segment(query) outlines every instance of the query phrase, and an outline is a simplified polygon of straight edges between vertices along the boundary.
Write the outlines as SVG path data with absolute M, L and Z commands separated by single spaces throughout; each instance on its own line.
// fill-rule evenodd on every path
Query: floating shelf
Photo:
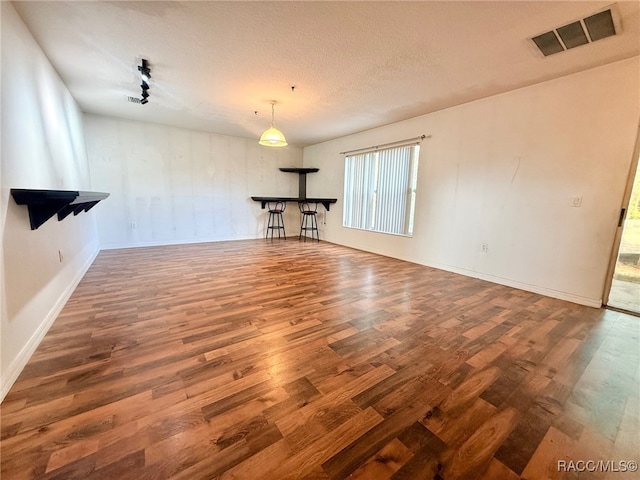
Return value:
M 18 205 L 27 205 L 31 229 L 35 230 L 57 213 L 59 222 L 71 214 L 77 215 L 82 211 L 87 212 L 92 208 L 100 201 L 108 197 L 110 193 L 55 190 L 11 189 L 11 194 Z
M 319 171 L 319 168 L 309 168 L 287 167 L 281 167 L 283 168 L 279 168 L 279 170 L 284 172 L 291 173 L 300 173 L 304 174 L 309 173 L 314 173 Z

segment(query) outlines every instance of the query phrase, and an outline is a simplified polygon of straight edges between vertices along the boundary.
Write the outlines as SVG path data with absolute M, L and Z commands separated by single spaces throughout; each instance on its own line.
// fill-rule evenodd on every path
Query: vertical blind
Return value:
M 348 227 L 402 235 L 411 235 L 413 231 L 413 220 L 415 205 L 415 194 L 417 179 L 417 170 L 419 146 L 414 144 L 350 155 L 345 158 L 345 174 L 343 220 L 343 226 Z

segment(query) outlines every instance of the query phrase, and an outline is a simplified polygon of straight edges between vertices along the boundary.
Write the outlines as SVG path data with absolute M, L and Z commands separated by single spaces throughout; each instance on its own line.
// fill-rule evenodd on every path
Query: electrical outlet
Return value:
M 480 250 L 483 253 L 487 253 L 488 251 L 488 244 L 486 243 L 481 243 Z
M 582 197 L 580 196 L 574 196 L 572 199 L 571 207 L 580 207 L 582 202 Z
M 130 227 L 132 230 L 137 228 L 137 223 L 133 221 L 131 222 L 130 223 Z
M 60 250 L 58 250 L 59 258 L 59 262 L 62 263 L 64 258 L 63 252 Z

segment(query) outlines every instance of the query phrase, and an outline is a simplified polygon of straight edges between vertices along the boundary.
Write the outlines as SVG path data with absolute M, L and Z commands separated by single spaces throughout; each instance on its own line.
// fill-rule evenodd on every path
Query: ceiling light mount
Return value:
M 259 143 L 260 145 L 272 147 L 283 147 L 288 145 L 288 144 L 283 134 L 275 127 L 274 116 L 274 107 L 277 101 L 273 100 L 270 102 L 272 115 L 270 127 L 264 132 L 260 138 Z

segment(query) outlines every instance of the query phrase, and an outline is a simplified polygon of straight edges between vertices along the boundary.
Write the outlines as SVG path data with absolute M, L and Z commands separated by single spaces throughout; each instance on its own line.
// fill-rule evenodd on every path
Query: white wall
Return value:
M 1 382 L 0 399 L 4 397 L 99 250 L 94 214 L 90 212 L 68 217 L 60 223 L 55 217 L 31 232 L 26 206 L 17 206 L 10 194 L 10 188 L 77 190 L 91 190 L 91 186 L 82 123 L 82 116 L 74 100 L 9 2 L 1 2 L 2 85 L 1 124 L 2 139 L 0 212 L 2 245 L 1 334 Z M 59 250 L 63 255 L 63 261 L 59 260 Z
M 267 213 L 250 196 L 297 196 L 298 175 L 280 172 L 279 167 L 302 166 L 302 150 L 296 147 L 274 148 L 259 146 L 256 140 L 228 136 L 86 114 L 85 120 L 88 154 L 94 190 L 111 193 L 109 208 L 96 212 L 101 248 L 111 248 L 256 238 L 263 235 Z M 295 227 L 294 210 L 290 203 L 286 223 L 290 230 Z
M 440 268 L 592 306 L 600 306 L 608 263 L 637 132 L 640 108 L 640 65 L 638 57 L 599 68 L 309 147 L 304 149 L 304 167 L 320 167 L 320 172 L 308 177 L 308 195 L 338 197 L 338 202 L 327 215 L 321 234 L 328 241 Z M 421 146 L 414 236 L 409 238 L 342 228 L 344 159 L 339 152 L 423 135 L 431 135 Z M 573 196 L 582 196 L 582 207 L 571 207 Z M 481 242 L 488 244 L 488 253 L 480 253 Z

